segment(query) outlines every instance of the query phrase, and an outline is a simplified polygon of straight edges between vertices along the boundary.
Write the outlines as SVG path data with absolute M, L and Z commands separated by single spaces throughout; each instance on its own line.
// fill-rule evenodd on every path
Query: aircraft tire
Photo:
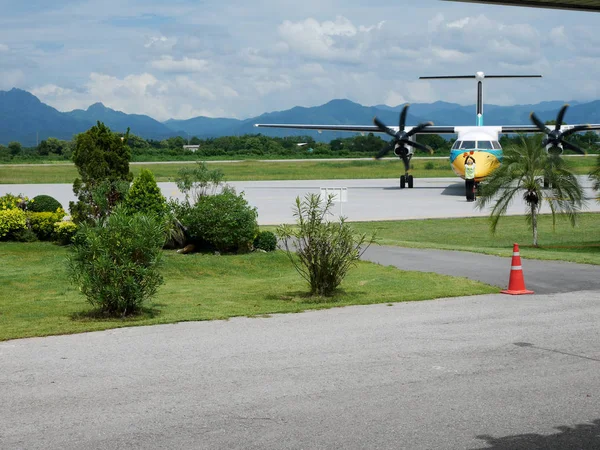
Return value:
M 407 180 L 408 188 L 413 188 L 413 177 L 412 175 L 408 175 Z
M 406 179 L 405 175 L 402 175 L 400 178 L 400 189 L 404 189 L 406 186 Z

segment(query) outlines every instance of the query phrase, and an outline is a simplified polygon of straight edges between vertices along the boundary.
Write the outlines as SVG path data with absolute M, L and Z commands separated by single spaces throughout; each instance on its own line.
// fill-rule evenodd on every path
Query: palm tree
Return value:
M 596 191 L 600 191 L 600 155 L 598 155 L 595 167 L 590 174 L 590 178 L 594 181 L 593 187 Z M 597 198 L 598 201 L 600 201 L 600 194 Z
M 482 209 L 490 203 L 494 202 L 491 214 L 491 232 L 495 233 L 499 220 L 505 213 L 517 194 L 522 193 L 527 209 L 526 219 L 532 230 L 533 236 L 533 245 L 538 247 L 538 217 L 539 211 L 544 201 L 549 205 L 554 226 L 557 212 L 566 215 L 573 227 L 575 225 L 576 215 L 581 209 L 584 203 L 583 190 L 576 177 L 569 169 L 568 164 L 565 159 L 555 154 L 549 154 L 542 145 L 540 137 L 528 137 L 522 136 L 519 143 L 504 149 L 502 164 L 480 185 L 480 191 L 477 203 L 478 208 Z M 545 190 L 544 184 L 550 187 Z

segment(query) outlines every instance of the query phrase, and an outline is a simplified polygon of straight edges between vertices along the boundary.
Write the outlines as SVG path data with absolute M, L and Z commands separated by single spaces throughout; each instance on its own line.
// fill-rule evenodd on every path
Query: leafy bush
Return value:
M 67 245 L 71 243 L 77 231 L 77 226 L 74 222 L 70 221 L 59 221 L 54 224 L 54 237 L 57 242 L 62 245 Z
M 62 207 L 61 203 L 53 197 L 46 195 L 39 195 L 34 197 L 28 205 L 27 210 L 35 212 L 55 212 Z
M 60 221 L 65 216 L 65 212 L 60 206 L 56 212 L 27 212 L 27 219 L 29 227 L 40 240 L 52 240 L 54 237 L 55 224 Z
M 15 195 L 8 193 L 1 197 L 0 198 L 0 210 L 18 209 L 26 209 L 28 204 L 30 203 L 29 199 L 21 194 Z
M 140 312 L 144 301 L 154 296 L 163 279 L 158 270 L 165 238 L 163 223 L 155 217 L 139 214 L 130 215 L 122 208 L 118 207 L 104 221 L 98 220 L 92 225 L 83 224 L 75 236 L 69 260 L 69 268 L 70 276 L 90 303 L 104 314 L 124 316 Z
M 14 234 L 27 229 L 26 213 L 22 209 L 16 208 L 12 208 L 10 209 L 0 209 L 0 240 L 7 240 L 14 239 Z
M 310 284 L 310 295 L 332 296 L 350 269 L 374 240 L 373 236 L 367 238 L 366 234 L 356 235 L 342 217 L 338 223 L 330 222 L 325 220 L 333 204 L 333 196 L 328 197 L 323 204 L 320 195 L 308 194 L 302 202 L 298 196 L 296 200 L 296 207 L 297 227 L 283 225 L 277 228 L 277 233 L 284 242 L 285 249 L 288 257 L 300 275 Z
M 198 162 L 195 167 L 184 167 L 179 169 L 176 181 L 177 186 L 184 195 L 187 202 L 191 200 L 194 204 L 201 198 L 210 194 L 214 194 L 223 181 L 224 175 L 220 169 L 209 170 L 204 162 Z
M 257 216 L 256 208 L 250 207 L 242 194 L 237 195 L 233 188 L 225 188 L 222 193 L 216 195 L 200 197 L 197 203 L 183 219 L 184 224 L 193 238 L 201 243 L 205 243 L 221 252 L 245 252 L 251 249 L 254 239 L 258 231 Z
M 429 161 L 427 163 L 426 161 L 425 167 L 424 165 L 425 170 L 431 170 L 435 169 L 435 164 L 433 162 Z
M 167 206 L 166 201 L 159 188 L 152 172 L 146 169 L 142 169 L 139 175 L 135 178 L 124 203 L 127 208 L 131 211 L 154 215 L 163 216 L 167 210 Z
M 33 231 L 28 228 L 24 228 L 26 229 L 20 229 L 12 234 L 12 239 L 19 242 L 34 242 L 38 241 L 38 237 L 37 236 Z
M 273 251 L 277 248 L 277 237 L 273 232 L 269 231 L 261 231 L 256 237 L 254 241 L 254 248 L 257 249 L 263 250 L 268 252 Z

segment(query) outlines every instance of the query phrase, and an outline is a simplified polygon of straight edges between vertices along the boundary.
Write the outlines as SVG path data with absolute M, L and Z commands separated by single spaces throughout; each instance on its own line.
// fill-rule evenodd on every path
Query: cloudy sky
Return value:
M 129 113 L 147 114 L 159 120 L 199 116 L 247 118 L 266 112 L 301 106 L 317 106 L 335 98 L 347 98 L 365 105 L 442 101 L 474 104 L 474 87 L 471 81 L 438 82 L 418 81 L 420 75 L 469 74 L 482 70 L 489 74 L 543 74 L 543 80 L 490 80 L 486 85 L 485 102 L 504 105 L 531 103 L 547 100 L 596 100 L 600 94 L 600 14 L 443 2 L 436 0 L 300 0 L 263 0 L 259 3 L 239 0 L 107 0 L 99 1 L 71 0 L 0 0 L 0 91 L 16 87 L 30 91 L 47 103 L 62 111 L 85 108 L 96 102 Z

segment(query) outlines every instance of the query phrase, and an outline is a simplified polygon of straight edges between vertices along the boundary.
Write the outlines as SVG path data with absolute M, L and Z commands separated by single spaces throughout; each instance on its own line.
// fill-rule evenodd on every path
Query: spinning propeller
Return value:
M 407 103 L 404 107 L 400 115 L 399 124 L 399 129 L 397 132 L 387 126 L 376 117 L 373 120 L 374 124 L 382 131 L 393 137 L 393 140 L 374 157 L 378 160 L 388 153 L 393 149 L 395 154 L 401 158 L 404 163 L 406 171 L 408 172 L 410 158 L 413 152 L 407 147 L 410 147 L 431 153 L 433 152 L 428 146 L 410 140 L 410 137 L 418 133 L 427 127 L 433 125 L 432 122 L 421 123 L 407 132 L 405 130 L 406 119 L 409 105 Z
M 577 146 L 563 139 L 575 133 L 590 128 L 586 125 L 579 125 L 564 131 L 564 132 L 560 130 L 568 106 L 566 103 L 560 110 L 557 117 L 554 130 L 549 128 L 532 112 L 530 116 L 531 120 L 538 128 L 542 132 L 547 136 L 543 139 L 542 144 L 544 147 L 549 146 L 549 152 L 553 154 L 558 154 L 562 153 L 562 147 L 572 150 L 580 154 L 585 154 L 584 150 Z

